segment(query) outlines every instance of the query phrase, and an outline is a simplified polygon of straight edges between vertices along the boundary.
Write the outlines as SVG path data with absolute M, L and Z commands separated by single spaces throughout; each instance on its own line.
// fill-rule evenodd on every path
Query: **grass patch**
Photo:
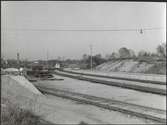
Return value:
M 147 73 L 150 74 L 148 73 L 155 74 L 159 74 L 166 75 L 166 63 L 155 63 L 157 64 L 153 64 L 155 65 L 153 66 L 143 73 Z
M 10 102 L 8 101 L 10 100 L 1 99 L 2 103 L 1 101 L 1 124 L 4 125 L 42 125 L 40 117 L 35 115 L 35 114 L 28 110 L 22 109 L 15 105 Z

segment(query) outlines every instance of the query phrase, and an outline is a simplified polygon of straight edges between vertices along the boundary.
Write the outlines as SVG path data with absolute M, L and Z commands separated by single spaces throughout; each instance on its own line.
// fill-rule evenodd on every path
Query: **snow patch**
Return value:
M 37 89 L 36 88 L 32 83 L 28 81 L 25 77 L 21 76 L 9 76 L 16 81 L 17 81 L 17 83 L 26 88 L 33 92 L 35 94 L 41 94 L 41 92 Z
M 19 70 L 15 68 L 6 68 L 8 69 L 4 69 L 4 71 L 11 72 L 18 72 Z

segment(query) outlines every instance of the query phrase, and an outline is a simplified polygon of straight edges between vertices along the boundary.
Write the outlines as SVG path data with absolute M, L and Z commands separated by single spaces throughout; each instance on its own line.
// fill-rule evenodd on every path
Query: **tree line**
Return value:
M 143 50 L 139 51 L 136 55 L 135 52 L 131 49 L 129 49 L 125 47 L 120 48 L 118 51 L 119 52 L 114 52 L 110 55 L 106 55 L 107 60 L 108 59 L 121 58 L 133 58 L 137 57 L 135 58 L 146 57 L 153 57 L 166 58 L 166 43 L 162 43 L 158 45 L 156 49 L 156 51 L 157 52 L 153 53 L 146 51 Z
M 92 57 L 92 61 L 93 67 L 97 67 L 96 66 L 108 61 L 120 59 L 143 59 L 150 60 L 161 59 L 165 60 L 166 58 L 166 43 L 160 43 L 156 48 L 156 52 L 154 53 L 149 52 L 144 50 L 140 51 L 136 54 L 135 53 L 133 50 L 125 47 L 120 48 L 117 52 L 113 52 L 110 54 L 105 55 L 104 57 L 100 54 L 93 55 Z M 62 60 L 58 59 L 47 60 L 39 60 L 37 61 L 41 64 L 50 64 L 48 65 L 53 66 L 57 63 L 60 63 L 62 67 L 67 67 L 71 64 L 77 65 L 77 66 L 81 68 L 88 69 L 92 66 L 90 66 L 91 55 L 87 54 L 83 54 L 82 59 L 66 59 Z M 1 68 L 10 67 L 17 67 L 18 62 L 17 61 L 16 59 L 10 60 L 4 60 L 1 56 Z M 26 67 L 28 64 L 32 63 L 32 61 L 28 61 L 24 60 L 26 61 L 20 61 L 20 66 Z
M 92 55 L 93 67 L 94 67 L 108 61 L 120 59 L 145 59 L 149 60 L 162 59 L 166 59 L 166 43 L 162 43 L 157 46 L 156 51 L 155 53 L 142 50 L 140 51 L 136 54 L 135 53 L 132 49 L 129 49 L 125 47 L 120 48 L 118 51 L 119 52 L 113 52 L 110 54 L 108 54 L 104 57 L 101 56 L 101 54 L 97 54 L 93 56 Z M 85 68 L 90 68 L 90 64 L 91 56 L 86 54 L 84 54 L 82 58 L 81 64 L 85 66 Z

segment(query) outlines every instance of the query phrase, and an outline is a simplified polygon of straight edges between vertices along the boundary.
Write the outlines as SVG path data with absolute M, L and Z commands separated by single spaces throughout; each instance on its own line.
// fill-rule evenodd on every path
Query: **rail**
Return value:
M 120 101 L 108 99 L 103 98 L 94 96 L 92 96 L 84 94 L 76 93 L 63 90 L 56 89 L 50 88 L 44 88 L 38 85 L 35 86 L 42 92 L 46 94 L 48 94 L 56 96 L 65 98 L 79 102 L 86 104 L 88 104 L 92 105 L 106 109 L 116 111 L 127 114 L 141 118 L 147 119 L 162 123 L 166 123 L 166 112 L 165 110 L 157 109 L 149 107 L 142 106 L 134 104 L 126 103 Z
M 69 73 L 83 75 L 92 76 L 106 78 L 116 79 L 123 80 L 133 81 L 140 82 L 148 83 L 157 84 L 166 85 L 166 82 L 158 81 L 148 80 L 140 79 L 132 78 L 118 77 L 114 76 L 100 75 L 96 74 L 84 73 L 71 71 L 60 69 L 57 70 Z
M 76 79 L 81 80 L 89 81 L 95 83 L 105 84 L 106 85 L 119 87 L 123 88 L 136 90 L 139 91 L 151 93 L 155 94 L 166 95 L 166 90 L 164 89 L 155 88 L 142 86 L 138 85 L 126 84 L 118 82 L 115 82 L 103 80 L 94 78 L 90 78 L 79 75 L 81 76 L 77 76 L 69 73 L 64 73 L 59 71 L 57 72 L 55 72 L 55 74 L 67 77 Z

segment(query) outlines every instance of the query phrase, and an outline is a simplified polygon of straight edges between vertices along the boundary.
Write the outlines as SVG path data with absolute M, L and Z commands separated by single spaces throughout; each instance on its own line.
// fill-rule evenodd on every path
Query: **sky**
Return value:
M 40 59 L 54 59 L 61 57 L 75 59 L 81 59 L 83 54 L 90 54 L 90 45 L 93 45 L 93 55 L 100 53 L 103 56 L 116 52 L 122 47 L 133 49 L 136 53 L 142 50 L 153 52 L 155 52 L 157 45 L 162 42 L 166 42 L 166 3 L 160 2 L 113 2 L 109 1 L 104 2 L 72 1 L 5 1 L 1 2 L 1 53 L 4 58 L 9 59 L 15 59 L 18 51 L 20 54 L 20 58 L 29 60 Z M 143 30 L 142 34 L 140 33 L 140 29 L 153 29 L 151 30 Z M 131 31 L 127 29 L 135 29 Z

